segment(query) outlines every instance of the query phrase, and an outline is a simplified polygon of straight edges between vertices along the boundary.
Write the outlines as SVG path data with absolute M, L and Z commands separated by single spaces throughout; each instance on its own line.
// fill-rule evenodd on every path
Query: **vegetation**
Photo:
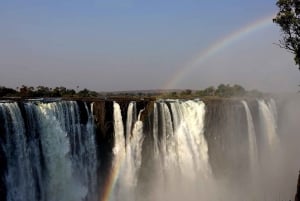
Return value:
M 224 98 L 237 97 L 248 96 L 257 97 L 262 96 L 261 92 L 255 90 L 251 91 L 247 91 L 241 86 L 236 84 L 234 85 L 225 84 L 221 84 L 216 88 L 213 86 L 211 86 L 202 90 L 199 90 L 193 91 L 189 89 L 184 90 L 180 92 L 173 92 L 175 91 L 159 96 L 162 98 L 189 98 L 208 97 L 220 97 Z
M 87 89 L 83 89 L 83 90 L 77 92 L 73 89 L 66 89 L 68 88 L 62 86 L 53 88 L 51 88 L 43 86 L 34 87 L 22 85 L 21 87 L 17 87 L 17 90 L 9 88 L 2 86 L 0 86 L 0 97 L 16 97 L 27 98 L 48 97 L 97 97 L 98 93 L 94 91 L 91 91 Z
M 279 11 L 276 16 L 273 20 L 274 23 L 278 24 L 281 28 L 282 34 L 282 38 L 279 42 L 279 46 L 289 51 L 294 54 L 294 60 L 300 71 L 300 1 L 298 0 L 278 0 L 276 4 L 278 6 L 279 10 Z
M 106 92 L 100 93 L 86 89 L 81 90 L 77 91 L 62 86 L 53 88 L 42 86 L 35 87 L 27 86 L 23 85 L 15 90 L 10 88 L 0 86 L 0 97 L 27 98 L 59 97 L 68 98 L 97 98 L 124 99 L 146 99 L 169 98 L 173 98 L 186 99 L 190 98 L 213 97 L 220 97 L 225 98 L 246 96 L 250 96 L 257 97 L 262 95 L 262 93 L 255 91 L 246 91 L 242 86 L 238 85 L 221 84 L 216 88 L 212 86 L 202 90 L 193 90 L 189 89 L 183 90 L 169 91 L 169 92 L 157 90 L 149 91 L 142 91 L 120 92 Z
M 0 97 L 7 96 L 13 96 L 18 93 L 16 90 L 9 88 L 5 88 L 7 87 L 0 86 Z

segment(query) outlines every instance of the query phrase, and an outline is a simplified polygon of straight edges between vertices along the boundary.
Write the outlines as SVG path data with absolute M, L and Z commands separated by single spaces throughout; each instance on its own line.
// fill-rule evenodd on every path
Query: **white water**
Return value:
M 84 185 L 88 187 L 89 192 L 86 199 L 88 201 L 96 201 L 97 199 L 97 164 L 97 155 L 95 137 L 95 131 L 93 113 L 93 102 L 91 105 L 91 112 L 90 112 L 86 103 L 84 103 L 85 109 L 88 115 L 88 120 L 85 129 L 84 135 L 86 135 L 81 138 L 84 139 L 83 147 L 83 151 L 80 156 L 81 160 L 80 159 L 82 169 L 79 172 L 82 179 Z
M 71 159 L 69 155 L 70 149 L 70 144 L 68 140 L 67 134 L 61 126 L 56 116 L 56 110 L 59 110 L 55 103 L 51 103 L 47 104 L 42 104 L 38 106 L 38 115 L 40 120 L 41 130 L 41 141 L 43 148 L 43 154 L 47 162 L 46 167 L 48 171 L 49 178 L 47 184 L 47 189 L 46 193 L 48 201 L 80 201 L 86 196 L 87 192 L 87 188 L 80 184 L 78 180 L 73 177 L 73 172 Z M 63 115 L 63 110 L 58 113 Z
M 257 143 L 255 130 L 252 117 L 251 112 L 246 101 L 242 100 L 244 101 L 241 101 L 245 109 L 247 121 L 248 131 L 249 150 L 249 153 L 250 163 L 252 175 L 257 171 L 258 165 L 258 156 Z
M 162 137 L 160 145 L 162 154 L 164 154 L 164 161 L 165 167 L 170 173 L 174 170 L 180 170 L 182 176 L 192 180 L 196 179 L 196 175 L 206 175 L 203 177 L 209 177 L 211 173 L 208 157 L 208 149 L 206 141 L 204 137 L 204 124 L 205 104 L 199 101 L 178 101 L 174 102 L 170 102 L 170 110 L 166 103 L 159 103 L 163 109 L 162 116 Z M 168 170 L 172 168 L 172 171 Z
M 113 102 L 114 143 L 112 164 L 116 171 L 120 170 L 110 201 L 164 201 L 169 200 L 173 201 L 220 200 L 262 200 L 265 186 L 270 185 L 270 181 L 275 181 L 270 173 L 272 167 L 266 157 L 261 156 L 264 150 L 259 149 L 260 159 L 266 162 L 260 168 L 266 170 L 257 177 L 258 186 L 253 192 L 258 194 L 252 197 L 249 192 L 252 190 L 247 181 L 239 189 L 235 189 L 237 185 L 232 187 L 230 182 L 216 183 L 210 164 L 208 144 L 204 135 L 204 124 L 206 108 L 203 102 L 195 100 L 184 101 L 180 100 L 155 101 L 151 118 L 151 124 L 144 126 L 141 117 L 142 109 L 137 116 L 136 102 L 131 102 L 127 109 L 127 120 L 124 126 L 119 103 Z M 85 103 L 84 107 L 88 117 L 86 125 L 81 124 L 79 105 L 75 102 L 69 102 L 41 103 L 25 103 L 26 119 L 21 114 L 19 107 L 16 103 L 0 103 L 0 115 L 4 117 L 5 133 L 8 140 L 4 145 L 8 166 L 8 171 L 6 175 L 6 185 L 8 189 L 8 201 L 97 201 L 97 188 L 104 188 L 97 186 L 97 161 L 92 110 Z M 259 125 L 254 125 L 253 118 L 247 102 L 242 101 L 246 116 L 247 126 L 245 140 L 249 141 L 249 147 L 233 150 L 238 156 L 240 151 L 249 151 L 251 169 L 258 170 L 254 167 L 258 162 L 258 143 L 267 149 L 273 150 L 279 142 L 276 125 L 277 115 L 275 102 L 258 100 Z M 143 185 L 145 171 L 148 175 L 147 185 Z M 260 136 L 256 136 L 255 129 L 261 128 Z M 27 135 L 31 136 L 30 142 L 26 139 Z M 146 145 L 153 145 L 148 151 Z M 251 189 L 242 193 L 241 189 Z M 143 141 L 145 136 L 150 142 Z M 221 114 L 221 119 L 228 116 Z M 223 146 L 228 146 L 225 139 Z M 145 165 L 153 165 L 149 169 Z M 228 136 L 219 136 L 224 139 Z M 42 150 L 38 147 L 40 142 Z M 275 152 L 270 152 L 273 157 Z M 273 170 L 277 174 L 277 169 Z
M 126 131 L 126 144 L 130 142 L 130 139 L 132 135 L 132 131 L 134 123 L 136 120 L 136 103 L 134 102 L 130 102 L 128 106 L 127 113 Z
M 114 134 L 115 144 L 113 150 L 114 155 L 120 157 L 120 156 L 125 154 L 125 145 L 124 128 L 123 123 L 120 106 L 118 103 L 114 102 L 113 104 L 114 116 Z
M 122 171 L 123 166 L 123 162 L 125 158 L 126 153 L 125 150 L 125 143 L 124 128 L 123 123 L 120 106 L 117 102 L 113 102 L 113 107 L 114 127 L 114 138 L 113 157 L 112 168 L 113 172 L 114 170 L 118 171 L 119 167 L 121 170 L 119 171 Z M 122 199 L 122 196 L 128 192 L 124 183 L 122 180 L 122 177 L 118 177 L 112 193 L 111 197 L 111 201 L 117 201 Z M 115 175 L 118 176 L 120 175 Z
M 135 200 L 135 191 L 137 186 L 138 178 L 138 172 L 141 165 L 142 156 L 143 130 L 143 124 L 140 118 L 142 110 L 138 116 L 138 118 L 135 122 L 136 116 L 136 102 L 131 102 L 128 107 L 127 115 L 126 140 L 126 144 L 125 146 L 124 128 L 121 113 L 120 107 L 118 103 L 114 102 L 114 122 L 115 142 L 114 149 L 114 160 L 113 165 L 117 166 L 120 165 L 120 172 L 117 179 L 117 183 L 114 189 L 114 192 L 112 196 L 112 200 L 120 200 L 124 199 L 129 200 Z
M 159 103 L 154 103 L 153 114 L 153 120 L 152 118 L 153 124 L 152 122 L 153 126 L 152 129 L 153 133 L 152 131 L 153 141 L 154 146 L 153 148 L 154 158 L 155 156 L 156 160 L 159 160 L 159 146 L 158 137 L 157 135 L 159 126 L 158 123 L 158 111 L 157 104 Z
M 271 100 L 270 102 L 266 103 L 266 101 L 262 100 L 258 100 L 259 109 L 262 125 L 262 132 L 264 135 L 266 146 L 268 146 L 270 150 L 278 148 L 279 140 L 277 133 L 277 125 L 276 121 L 277 115 L 275 102 Z
M 153 126 L 160 125 L 161 128 L 153 128 L 154 142 L 154 151 L 156 146 L 159 145 L 160 155 L 162 160 L 163 172 L 156 168 L 157 176 L 153 185 L 153 193 L 155 196 L 150 199 L 161 200 L 165 200 L 176 199 L 177 200 L 190 198 L 194 196 L 194 199 L 205 191 L 203 187 L 208 186 L 212 178 L 211 168 L 209 162 L 207 141 L 204 136 L 204 124 L 205 106 L 203 102 L 199 101 L 180 101 L 161 102 L 155 103 L 159 105 L 161 119 L 159 124 L 155 118 Z M 154 106 L 154 118 L 158 117 L 155 113 L 157 111 Z M 155 143 L 155 141 L 159 139 L 159 143 Z
M 8 165 L 8 171 L 6 175 L 7 201 L 33 201 L 37 200 L 42 201 L 96 201 L 95 189 L 96 185 L 96 167 L 97 161 L 94 136 L 94 129 L 92 116 L 86 104 L 85 107 L 88 117 L 88 121 L 86 125 L 81 125 L 80 120 L 79 109 L 76 102 L 33 103 L 24 103 L 24 118 L 17 103 L 6 103 L 0 104 L 0 113 L 4 118 L 6 127 L 7 143 L 3 145 Z M 71 154 L 71 143 L 74 143 L 73 151 Z
M 161 130 L 162 128 L 162 135 L 160 141 L 160 148 L 161 152 L 160 155 L 162 155 L 164 167 L 163 165 L 164 176 L 168 179 L 172 179 L 175 173 L 175 172 L 169 170 L 175 169 L 173 168 L 177 169 L 176 165 L 177 165 L 176 159 L 175 146 L 173 138 L 174 136 L 170 111 L 166 103 L 162 102 L 163 103 L 160 103 L 161 107 L 161 111 L 162 125 Z
M 13 201 L 34 200 L 36 196 L 37 192 L 34 187 L 35 182 L 30 173 L 34 164 L 32 164 L 29 158 L 29 151 L 26 145 L 25 129 L 24 124 L 19 107 L 18 107 L 17 103 L 0 103 L 0 112 L 2 109 L 5 119 L 4 123 L 6 132 L 6 142 L 4 145 L 4 150 L 6 154 L 7 158 L 7 163 L 8 168 L 6 176 L 6 183 L 7 189 L 11 189 L 7 193 L 7 201 Z
M 141 120 L 140 119 L 140 115 L 142 111 L 140 111 L 137 121 L 134 124 L 132 129 L 127 129 L 128 133 L 127 134 L 127 138 L 128 140 L 126 146 L 126 154 L 125 165 L 124 169 L 126 170 L 126 174 L 127 176 L 126 180 L 127 186 L 132 189 L 131 190 L 132 192 L 136 188 L 138 176 L 138 171 L 141 165 L 142 155 L 143 131 L 143 124 Z M 132 113 L 131 117 L 137 116 L 135 115 L 136 107 L 135 103 L 130 103 L 130 105 L 133 105 L 134 110 L 131 110 L 130 106 L 128 109 L 128 113 Z M 127 119 L 128 122 L 133 122 L 133 118 L 129 119 L 131 118 Z
M 211 168 L 209 164 L 208 147 L 206 140 L 204 136 L 204 127 L 205 107 L 204 103 L 200 101 L 185 101 L 180 104 L 183 115 L 183 119 L 181 120 L 181 124 L 178 128 L 177 135 L 186 135 L 186 137 L 188 144 L 184 144 L 180 146 L 185 146 L 190 145 L 190 150 L 189 154 L 193 156 L 195 171 L 198 175 L 203 175 L 204 178 L 211 177 Z M 180 144 L 182 140 L 178 140 L 177 143 Z M 182 161 L 184 158 L 182 156 Z M 181 154 L 185 154 L 185 152 Z

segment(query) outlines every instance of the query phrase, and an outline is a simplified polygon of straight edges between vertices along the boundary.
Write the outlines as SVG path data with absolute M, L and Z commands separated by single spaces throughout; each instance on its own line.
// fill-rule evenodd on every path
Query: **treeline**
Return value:
M 91 91 L 87 89 L 84 89 L 77 92 L 73 89 L 69 89 L 65 87 L 61 86 L 59 87 L 51 88 L 43 86 L 34 87 L 22 85 L 21 87 L 17 87 L 16 89 L 9 88 L 2 86 L 0 86 L 0 97 L 20 97 L 24 98 L 31 97 L 35 98 L 36 97 L 97 97 L 98 93 L 94 91 Z
M 224 84 L 220 84 L 217 88 L 213 86 L 211 86 L 202 90 L 194 90 L 187 89 L 180 92 L 175 91 L 168 94 L 164 94 L 165 97 L 174 98 L 178 98 L 207 97 L 235 97 L 250 96 L 257 97 L 262 96 L 262 93 L 256 90 L 248 91 L 246 89 L 239 85 L 235 84 L 236 85 Z
M 0 86 L 0 97 L 16 97 L 27 98 L 50 97 L 68 97 L 73 98 L 80 97 L 78 98 L 87 97 L 114 97 L 127 99 L 128 98 L 166 98 L 186 98 L 209 97 L 221 97 L 225 98 L 233 97 L 250 96 L 257 97 L 262 96 L 262 93 L 256 90 L 250 91 L 245 90 L 242 86 L 238 85 L 221 84 L 216 88 L 212 86 L 201 90 L 195 90 L 187 89 L 182 91 L 164 92 L 158 91 L 144 92 L 134 91 L 123 93 L 125 92 L 112 92 L 100 93 L 86 89 L 81 90 L 77 91 L 62 86 L 53 88 L 42 86 L 34 87 L 30 87 L 23 85 L 14 89 Z

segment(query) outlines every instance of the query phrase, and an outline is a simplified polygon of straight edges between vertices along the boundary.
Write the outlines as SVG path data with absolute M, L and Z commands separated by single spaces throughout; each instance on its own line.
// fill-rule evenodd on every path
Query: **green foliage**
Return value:
M 185 90 L 181 92 L 181 96 L 190 96 L 192 94 L 192 90 L 188 89 Z
M 279 10 L 276 16 L 273 20 L 274 23 L 278 24 L 281 28 L 282 34 L 282 38 L 279 42 L 279 46 L 286 49 L 295 55 L 294 60 L 300 71 L 300 1 L 298 0 L 278 0 L 276 4 L 278 6 Z
M 19 88 L 17 88 L 19 91 L 14 90 L 14 89 L 3 87 L 0 86 L 0 97 L 16 97 L 29 98 L 34 97 L 32 98 L 39 97 L 97 97 L 98 93 L 94 91 L 91 91 L 87 89 L 82 90 L 77 93 L 74 89 L 66 89 L 68 88 L 62 86 L 53 88 L 54 89 L 47 87 L 43 86 L 39 86 L 35 88 L 30 86 L 23 85 Z
M 173 91 L 175 92 L 171 92 L 171 97 L 177 97 L 177 92 Z
M 247 93 L 245 89 L 241 86 L 236 84 L 232 86 L 228 84 L 227 85 L 223 84 L 221 84 L 216 88 L 212 86 L 211 86 L 203 90 L 196 91 L 196 95 L 201 97 L 206 96 L 210 96 L 225 97 L 242 96 L 243 96 Z
M 77 92 L 75 90 L 66 88 L 62 86 L 53 88 L 42 86 L 37 86 L 36 88 L 29 86 L 22 85 L 20 88 L 16 88 L 20 91 L 0 86 L 0 97 L 20 97 L 24 98 L 47 97 L 51 97 L 90 98 L 99 97 L 112 98 L 110 97 L 119 98 L 133 98 L 137 99 L 146 98 L 154 99 L 161 98 L 187 99 L 203 97 L 222 97 L 227 98 L 231 97 L 250 96 L 255 97 L 263 95 L 261 92 L 255 91 L 247 91 L 241 86 L 236 84 L 232 86 L 228 84 L 221 84 L 216 88 L 211 86 L 202 90 L 195 91 L 188 89 L 181 91 L 159 92 L 155 92 L 151 93 L 147 92 L 125 92 L 127 93 L 109 92 L 104 94 L 100 94 L 94 91 L 88 90 L 86 88 Z
M 50 96 L 53 97 L 72 97 L 76 96 L 76 91 L 72 89 L 67 89 L 66 87 L 60 86 L 61 87 L 56 87 L 51 91 L 49 93 Z
M 35 96 L 40 97 L 48 96 L 46 95 L 51 93 L 51 89 L 50 89 L 47 87 L 42 86 L 38 86 L 37 88 L 36 86 Z
M 209 87 L 205 89 L 204 89 L 202 93 L 203 93 L 203 96 L 215 96 L 215 91 L 216 91 L 215 87 L 211 86 Z
M 91 91 L 85 88 L 86 89 L 84 89 L 80 91 L 79 91 L 77 95 L 80 97 L 97 97 L 98 93 L 94 91 Z

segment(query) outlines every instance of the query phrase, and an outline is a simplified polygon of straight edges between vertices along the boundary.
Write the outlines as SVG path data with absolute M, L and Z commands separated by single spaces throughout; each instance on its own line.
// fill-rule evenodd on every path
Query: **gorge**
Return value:
M 50 100 L 42 99 L 36 100 L 0 101 L 0 200 L 8 201 L 138 201 L 221 200 L 245 201 L 258 200 L 292 200 L 295 194 L 297 173 L 299 166 L 297 159 L 300 149 L 298 145 L 300 124 L 296 122 L 300 115 L 297 105 L 299 96 L 288 99 L 276 98 L 230 98 L 181 100 L 177 99 L 147 100 Z

